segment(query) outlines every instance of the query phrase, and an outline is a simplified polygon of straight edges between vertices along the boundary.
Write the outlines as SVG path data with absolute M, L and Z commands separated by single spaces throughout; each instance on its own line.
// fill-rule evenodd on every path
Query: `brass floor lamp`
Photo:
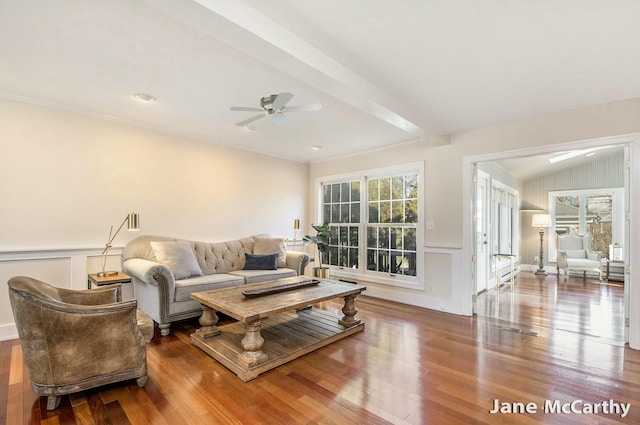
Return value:
M 114 240 L 120 231 L 123 227 L 126 222 L 127 224 L 127 230 L 131 231 L 135 231 L 139 230 L 139 215 L 136 213 L 129 213 L 125 218 L 115 233 L 113 233 L 113 226 L 111 226 L 108 241 L 105 245 L 105 248 L 101 254 L 102 258 L 102 271 L 97 273 L 97 276 L 102 277 L 113 276 L 119 273 L 116 271 L 106 271 L 107 253 L 112 248 L 112 244 Z

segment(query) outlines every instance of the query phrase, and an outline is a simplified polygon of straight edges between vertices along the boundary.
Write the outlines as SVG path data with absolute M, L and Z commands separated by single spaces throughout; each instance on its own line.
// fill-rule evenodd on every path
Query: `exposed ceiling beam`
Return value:
M 423 117 L 416 117 L 410 108 L 361 77 L 277 23 L 241 1 L 211 0 L 176 1 L 166 0 L 147 0 L 148 4 L 191 27 L 241 51 L 349 105 L 407 132 L 411 138 L 418 138 L 432 145 L 441 145 L 450 143 L 450 137 L 441 127 Z

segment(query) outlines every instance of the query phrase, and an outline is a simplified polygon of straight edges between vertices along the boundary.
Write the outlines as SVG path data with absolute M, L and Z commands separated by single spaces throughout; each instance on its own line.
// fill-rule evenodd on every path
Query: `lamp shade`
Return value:
M 127 230 L 130 231 L 138 231 L 139 229 L 139 215 L 136 213 L 129 213 L 127 217 Z
M 551 227 L 552 225 L 552 220 L 550 215 L 548 214 L 534 214 L 532 218 L 532 227 Z

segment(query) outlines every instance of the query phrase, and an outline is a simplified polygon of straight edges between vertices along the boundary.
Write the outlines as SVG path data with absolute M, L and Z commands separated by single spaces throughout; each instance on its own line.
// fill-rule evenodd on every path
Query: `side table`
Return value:
M 107 285 L 110 285 L 118 283 L 122 284 L 122 300 L 130 300 L 135 298 L 133 286 L 131 277 L 119 271 L 116 275 L 111 276 L 101 277 L 96 274 L 88 274 L 88 289 L 93 289 Z
M 619 281 L 624 282 L 625 278 L 625 262 L 621 260 L 606 260 L 606 281 Z

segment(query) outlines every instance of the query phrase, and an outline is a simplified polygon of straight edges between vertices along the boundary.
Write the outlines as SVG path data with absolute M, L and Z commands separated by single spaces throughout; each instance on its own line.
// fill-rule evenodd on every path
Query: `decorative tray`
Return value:
M 255 297 L 264 296 L 296 289 L 312 286 L 318 285 L 320 282 L 320 280 L 314 279 L 309 279 L 303 281 L 283 284 L 277 285 L 270 287 L 266 288 L 252 289 L 243 291 L 242 294 L 246 297 Z

